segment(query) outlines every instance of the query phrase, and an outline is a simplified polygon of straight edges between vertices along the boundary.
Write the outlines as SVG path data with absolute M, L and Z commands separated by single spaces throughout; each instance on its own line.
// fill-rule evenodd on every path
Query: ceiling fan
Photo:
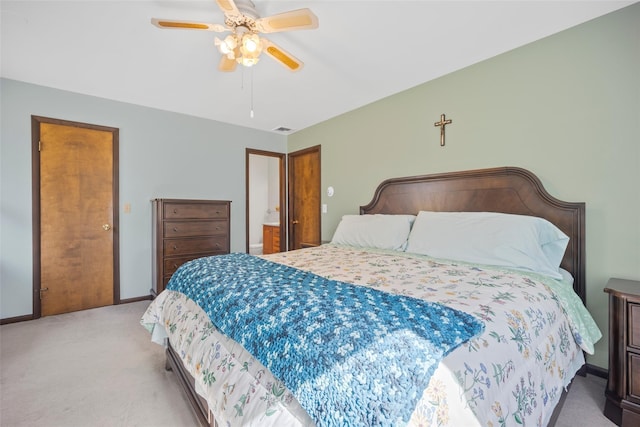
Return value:
M 313 29 L 318 27 L 318 19 L 310 9 L 305 8 L 282 13 L 262 18 L 258 14 L 252 1 L 248 0 L 215 0 L 225 17 L 225 24 L 215 24 L 199 22 L 181 21 L 152 18 L 150 22 L 160 28 L 167 29 L 188 29 L 218 32 L 231 32 L 222 40 L 215 37 L 215 44 L 222 55 L 218 69 L 225 72 L 230 72 L 235 70 L 237 64 L 249 67 L 255 65 L 259 60 L 260 54 L 264 52 L 291 71 L 299 71 L 304 63 L 274 43 L 263 37 L 259 34 L 306 29 Z

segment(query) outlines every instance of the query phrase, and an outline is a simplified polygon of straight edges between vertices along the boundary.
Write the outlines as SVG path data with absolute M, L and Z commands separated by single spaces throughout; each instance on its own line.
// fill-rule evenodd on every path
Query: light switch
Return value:
M 327 205 L 328 204 L 322 204 L 322 213 L 327 213 L 328 210 Z

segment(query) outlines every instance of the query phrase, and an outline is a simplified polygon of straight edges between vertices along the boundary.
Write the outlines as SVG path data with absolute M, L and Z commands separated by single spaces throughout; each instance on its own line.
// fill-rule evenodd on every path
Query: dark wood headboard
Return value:
M 545 190 L 540 180 L 531 172 L 521 168 L 511 167 L 496 168 L 387 179 L 378 186 L 370 203 L 360 207 L 360 214 L 417 214 L 420 210 L 462 212 L 497 212 L 535 216 L 543 218 L 554 224 L 570 238 L 561 266 L 574 276 L 574 289 L 586 304 L 585 255 L 585 204 L 580 202 L 567 202 L 556 199 Z

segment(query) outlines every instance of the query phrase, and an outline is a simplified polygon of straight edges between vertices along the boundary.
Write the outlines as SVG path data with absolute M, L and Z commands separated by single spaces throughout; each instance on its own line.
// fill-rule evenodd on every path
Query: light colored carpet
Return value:
M 604 392 L 606 387 L 606 379 L 591 375 L 587 375 L 586 377 L 576 376 L 566 400 L 559 418 L 556 423 L 555 427 L 616 427 L 616 424 L 612 422 L 603 415 L 605 400 Z
M 37 320 L 0 326 L 1 405 L 0 410 L 0 423 L 3 427 L 16 426 L 79 427 L 96 426 L 188 426 L 196 423 L 173 373 L 164 371 L 164 348 L 149 341 L 149 333 L 138 323 L 149 302 L 145 301 L 41 318 Z
M 150 341 L 148 333 L 138 322 L 149 302 L 145 301 L 42 318 L 37 320 L 0 326 L 0 425 L 4 427 L 41 426 L 49 427 L 124 426 L 156 427 L 163 426 L 193 426 L 197 424 L 186 399 L 173 373 L 164 370 L 164 352 L 162 347 Z M 593 376 L 577 377 L 556 426 L 561 427 L 575 426 L 578 419 L 582 427 L 614 427 L 602 414 L 605 380 Z

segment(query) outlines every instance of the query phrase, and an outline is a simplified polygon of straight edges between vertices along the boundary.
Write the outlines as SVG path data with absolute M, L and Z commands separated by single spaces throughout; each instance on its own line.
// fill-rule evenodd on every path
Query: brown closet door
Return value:
M 114 234 L 117 212 L 113 207 L 117 188 L 114 184 L 114 143 L 117 148 L 117 136 L 110 127 L 105 130 L 61 123 L 40 123 L 39 142 L 40 180 L 40 290 L 41 315 L 45 316 L 114 304 L 116 260 L 114 256 L 116 239 Z
M 310 148 L 289 154 L 289 250 L 299 249 L 305 246 L 321 244 L 321 196 L 320 146 L 315 146 Z

